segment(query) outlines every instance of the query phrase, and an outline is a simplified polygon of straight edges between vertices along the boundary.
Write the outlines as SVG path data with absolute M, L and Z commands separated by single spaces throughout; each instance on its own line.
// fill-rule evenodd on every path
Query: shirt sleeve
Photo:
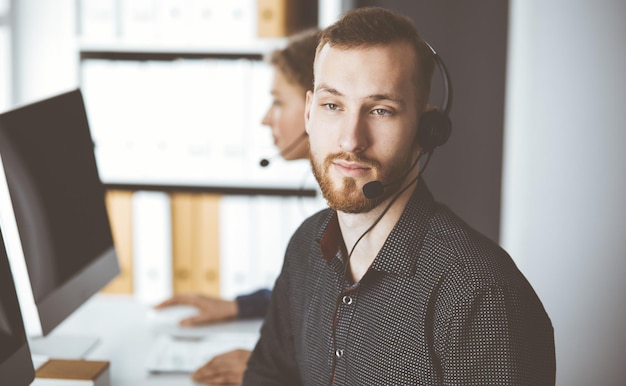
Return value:
M 242 319 L 261 318 L 265 317 L 271 297 L 272 291 L 269 289 L 262 289 L 246 295 L 241 295 L 236 298 L 238 309 L 238 318 Z
M 443 333 L 439 334 L 442 352 L 441 359 L 443 385 L 555 385 L 555 359 L 553 333 L 551 324 L 538 300 L 530 299 L 528 294 L 504 287 L 490 286 L 475 291 L 453 306 Z
M 261 336 L 248 362 L 247 368 L 244 374 L 243 385 L 263 386 L 270 385 L 291 385 L 296 386 L 301 384 L 297 366 L 292 328 L 290 318 L 288 292 L 288 285 L 284 266 L 283 271 L 276 281 L 269 306 L 261 331 Z

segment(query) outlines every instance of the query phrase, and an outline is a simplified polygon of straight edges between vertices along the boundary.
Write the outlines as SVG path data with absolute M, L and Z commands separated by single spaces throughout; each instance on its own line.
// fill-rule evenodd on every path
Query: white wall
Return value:
M 12 80 L 13 92 L 12 105 L 21 105 L 42 99 L 78 87 L 78 68 L 79 58 L 76 39 L 76 9 L 75 0 L 11 0 L 12 13 L 13 43 Z
M 557 384 L 571 386 L 606 385 L 623 385 L 626 380 L 626 307 L 624 301 L 626 293 L 626 192 L 626 75 L 626 2 L 619 0 L 511 0 L 510 41 L 503 179 L 502 243 L 519 264 L 541 297 L 554 325 L 557 355 Z

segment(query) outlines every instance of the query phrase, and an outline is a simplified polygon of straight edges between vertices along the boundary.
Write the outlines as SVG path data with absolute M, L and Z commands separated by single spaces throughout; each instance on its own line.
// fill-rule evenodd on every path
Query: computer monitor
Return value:
M 1 202 L 10 201 L 12 205 L 1 205 L 0 219 L 3 223 L 10 242 L 9 255 L 18 287 L 18 294 L 33 354 L 37 351 L 35 338 L 46 336 L 75 310 L 120 273 L 105 203 L 105 191 L 99 176 L 94 153 L 94 147 L 80 89 L 77 89 L 0 114 L 0 154 L 5 178 L 0 177 L 0 195 L 10 196 Z M 29 285 L 19 285 L 26 280 Z
M 11 274 L 3 236 L 0 227 L 0 379 L 3 384 L 18 386 L 30 384 L 34 378 L 34 370 L 24 328 L 13 279 Z

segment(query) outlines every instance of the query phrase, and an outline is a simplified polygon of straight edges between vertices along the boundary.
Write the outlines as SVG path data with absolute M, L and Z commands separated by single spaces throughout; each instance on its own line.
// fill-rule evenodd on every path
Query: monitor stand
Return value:
M 43 337 L 28 338 L 29 347 L 34 360 L 44 361 L 51 358 L 60 359 L 85 359 L 86 355 L 100 342 L 98 336 L 84 335 L 63 335 L 54 334 Z

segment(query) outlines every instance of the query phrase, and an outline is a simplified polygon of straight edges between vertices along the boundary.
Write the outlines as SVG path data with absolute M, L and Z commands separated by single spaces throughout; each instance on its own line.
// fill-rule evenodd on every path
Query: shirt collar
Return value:
M 428 222 L 434 206 L 434 200 L 424 181 L 420 179 L 414 192 L 397 223 L 392 230 L 371 266 L 374 270 L 402 275 L 413 275 L 419 254 L 428 226 Z M 340 230 L 336 211 L 332 210 L 323 227 L 319 239 L 322 258 L 330 265 L 344 247 L 342 235 Z
M 327 263 L 331 262 L 333 258 L 337 256 L 343 245 L 343 240 L 339 226 L 337 213 L 333 210 L 332 215 L 328 220 L 326 227 L 321 235 L 320 242 L 321 256 Z

